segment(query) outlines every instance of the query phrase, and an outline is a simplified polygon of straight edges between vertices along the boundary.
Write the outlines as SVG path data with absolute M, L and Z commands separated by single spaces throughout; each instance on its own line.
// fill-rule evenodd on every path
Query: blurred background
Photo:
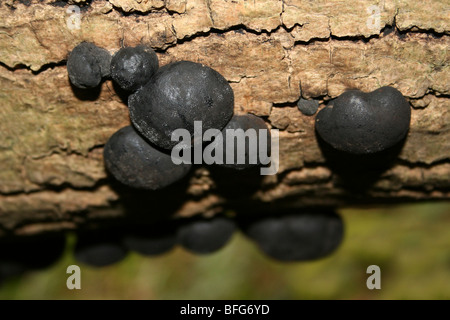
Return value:
M 345 237 L 339 248 L 327 257 L 316 261 L 291 263 L 278 262 L 267 257 L 249 240 L 241 233 L 237 232 L 225 248 L 213 254 L 201 256 L 192 254 L 178 247 L 166 254 L 149 258 L 132 252 L 122 261 L 110 266 L 95 268 L 78 263 L 73 257 L 74 235 L 68 233 L 68 240 L 63 257 L 50 267 L 41 271 L 32 271 L 10 278 L 0 285 L 0 299 L 450 299 L 450 202 L 434 202 L 371 208 L 348 208 L 339 210 L 345 224 Z M 67 267 L 73 263 L 81 267 L 81 290 L 70 290 L 66 287 Z M 368 265 L 378 265 L 381 270 L 381 290 L 369 290 L 366 286 L 366 281 L 369 276 L 366 272 Z

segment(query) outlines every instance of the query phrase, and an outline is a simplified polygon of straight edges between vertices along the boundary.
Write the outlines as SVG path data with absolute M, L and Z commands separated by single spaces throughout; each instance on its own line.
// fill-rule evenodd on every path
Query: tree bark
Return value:
M 148 219 L 162 215 L 187 216 L 201 213 L 207 215 L 230 209 L 237 211 L 278 210 L 285 208 L 339 206 L 407 201 L 449 199 L 450 176 L 449 47 L 449 8 L 445 1 L 396 0 L 367 1 L 249 0 L 131 0 L 89 1 L 9 0 L 0 2 L 0 233 L 30 234 L 50 230 L 73 229 L 85 223 L 135 217 Z M 270 128 L 280 129 L 280 170 L 275 176 L 261 176 L 256 172 L 233 172 L 205 166 L 196 166 L 189 177 L 175 186 L 156 192 L 136 192 L 120 186 L 105 172 L 102 155 L 103 145 L 114 132 L 130 123 L 124 94 L 108 80 L 103 83 L 100 90 L 88 93 L 73 89 L 67 77 L 66 62 L 68 53 L 81 41 L 90 41 L 114 53 L 121 47 L 147 43 L 156 50 L 162 66 L 173 61 L 188 60 L 205 64 L 220 72 L 230 82 L 235 94 L 235 114 L 253 113 L 263 118 Z M 295 105 L 300 97 L 319 100 L 320 108 L 350 87 L 369 92 L 386 85 L 393 86 L 402 92 L 412 106 L 411 128 L 403 145 L 396 150 L 394 162 L 379 170 L 366 169 L 343 174 L 318 140 L 314 128 L 315 116 L 304 116 Z M 79 28 L 74 27 L 79 17 Z

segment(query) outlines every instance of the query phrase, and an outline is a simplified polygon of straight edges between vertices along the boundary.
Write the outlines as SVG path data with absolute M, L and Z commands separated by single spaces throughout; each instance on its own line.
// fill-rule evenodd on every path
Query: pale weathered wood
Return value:
M 176 215 L 212 214 L 226 208 L 252 210 L 274 210 L 280 207 L 328 206 L 437 199 L 449 199 L 450 176 L 449 47 L 449 4 L 439 0 L 428 1 L 410 0 L 387 1 L 229 0 L 145 0 L 75 1 L 8 0 L 0 2 L 0 230 L 29 233 L 50 229 L 71 229 L 84 222 L 130 215 L 130 202 L 138 202 L 134 209 L 148 212 L 148 216 L 158 213 L 172 213 Z M 109 80 L 104 83 L 98 96 L 74 92 L 68 80 L 65 62 L 69 51 L 81 41 L 90 41 L 115 53 L 120 47 L 147 43 L 157 51 L 161 65 L 180 60 L 201 62 L 219 71 L 231 84 L 235 93 L 235 113 L 252 113 L 264 118 L 269 126 L 280 129 L 280 173 L 275 176 L 260 177 L 257 173 L 231 173 L 216 169 L 197 167 L 185 182 L 168 190 L 136 197 L 114 184 L 103 169 L 102 147 L 110 135 L 129 123 L 127 108 Z M 410 132 L 394 164 L 379 175 L 367 176 L 369 170 L 359 172 L 357 181 L 339 176 L 335 168 L 327 163 L 314 132 L 314 117 L 303 116 L 295 105 L 299 97 L 319 99 L 322 106 L 348 88 L 371 91 L 386 84 L 400 90 L 413 106 Z M 78 4 L 80 11 L 80 29 L 69 29 L 67 21 L 73 13 L 67 11 L 70 4 Z M 370 8 L 375 5 L 381 10 L 378 25 Z M 367 181 L 373 182 L 367 190 L 359 184 Z M 247 190 L 237 193 L 238 186 Z

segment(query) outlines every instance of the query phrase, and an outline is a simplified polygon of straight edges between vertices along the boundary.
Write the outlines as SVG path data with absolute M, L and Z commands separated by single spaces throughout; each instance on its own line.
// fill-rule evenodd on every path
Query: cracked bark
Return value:
M 129 218 L 150 219 L 168 214 L 183 216 L 203 213 L 207 215 L 229 209 L 240 211 L 269 210 L 296 207 L 339 206 L 407 201 L 449 199 L 450 178 L 449 47 L 448 5 L 441 1 L 360 1 L 356 3 L 345 1 L 267 0 L 261 1 L 175 0 L 46 1 L 10 1 L 0 2 L 0 121 L 0 233 L 28 234 L 53 229 L 73 229 L 81 224 Z M 235 114 L 252 113 L 262 117 L 270 127 L 280 129 L 280 170 L 277 175 L 262 177 L 256 172 L 231 172 L 212 167 L 196 167 L 184 181 L 166 190 L 150 193 L 130 191 L 118 185 L 105 173 L 102 158 L 103 145 L 114 132 L 129 123 L 126 105 L 109 80 L 98 91 L 84 94 L 71 88 L 68 80 L 65 61 L 70 50 L 84 39 L 113 52 L 124 46 L 147 43 L 157 51 L 161 65 L 184 59 L 203 63 L 217 70 L 229 81 L 235 93 Z M 350 87 L 369 91 L 388 84 L 400 90 L 412 105 L 411 129 L 404 144 L 389 167 L 380 172 L 364 171 L 356 177 L 344 177 L 335 167 L 319 144 L 314 131 L 314 117 L 302 116 L 295 103 L 300 97 L 319 100 L 321 107 Z M 81 29 L 69 29 L 67 7 L 73 4 L 80 6 Z M 368 8 L 373 5 L 380 7 L 380 22 L 377 28 L 370 27 Z

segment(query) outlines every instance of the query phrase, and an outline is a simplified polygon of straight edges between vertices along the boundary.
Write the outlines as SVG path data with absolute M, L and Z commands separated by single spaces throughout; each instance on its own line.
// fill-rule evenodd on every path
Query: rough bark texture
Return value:
M 449 21 L 450 7 L 447 1 L 395 0 L 376 1 L 326 0 L 221 0 L 130 0 L 90 1 L 7 0 L 0 3 L 0 233 L 26 234 L 51 229 L 71 229 L 86 222 L 133 216 L 137 211 L 148 217 L 160 214 L 186 215 L 215 213 L 227 208 L 250 210 L 268 210 L 281 207 L 328 206 L 450 198 L 450 118 Z M 65 64 L 68 53 L 81 41 L 91 41 L 113 53 L 121 47 L 147 43 L 157 51 L 161 65 L 180 60 L 200 62 L 218 70 L 231 84 L 235 93 L 235 114 L 252 113 L 262 117 L 270 127 L 280 129 L 280 170 L 277 175 L 261 177 L 256 173 L 231 172 L 198 166 L 184 182 L 161 192 L 137 193 L 116 185 L 105 173 L 102 155 L 103 145 L 114 132 L 129 123 L 127 107 L 110 80 L 103 83 L 100 91 L 87 94 L 73 89 L 69 83 Z M 363 172 L 352 179 L 344 179 L 333 167 L 333 162 L 319 145 L 314 129 L 314 117 L 303 116 L 295 105 L 299 97 L 319 99 L 321 107 L 350 87 L 370 91 L 385 85 L 393 86 L 402 92 L 412 105 L 411 129 L 403 146 L 390 168 L 369 177 Z M 68 20 L 74 13 L 67 10 L 72 3 L 80 7 L 80 29 L 68 28 Z M 379 27 L 373 17 L 373 5 L 380 9 Z M 370 182 L 361 187 L 356 182 Z

